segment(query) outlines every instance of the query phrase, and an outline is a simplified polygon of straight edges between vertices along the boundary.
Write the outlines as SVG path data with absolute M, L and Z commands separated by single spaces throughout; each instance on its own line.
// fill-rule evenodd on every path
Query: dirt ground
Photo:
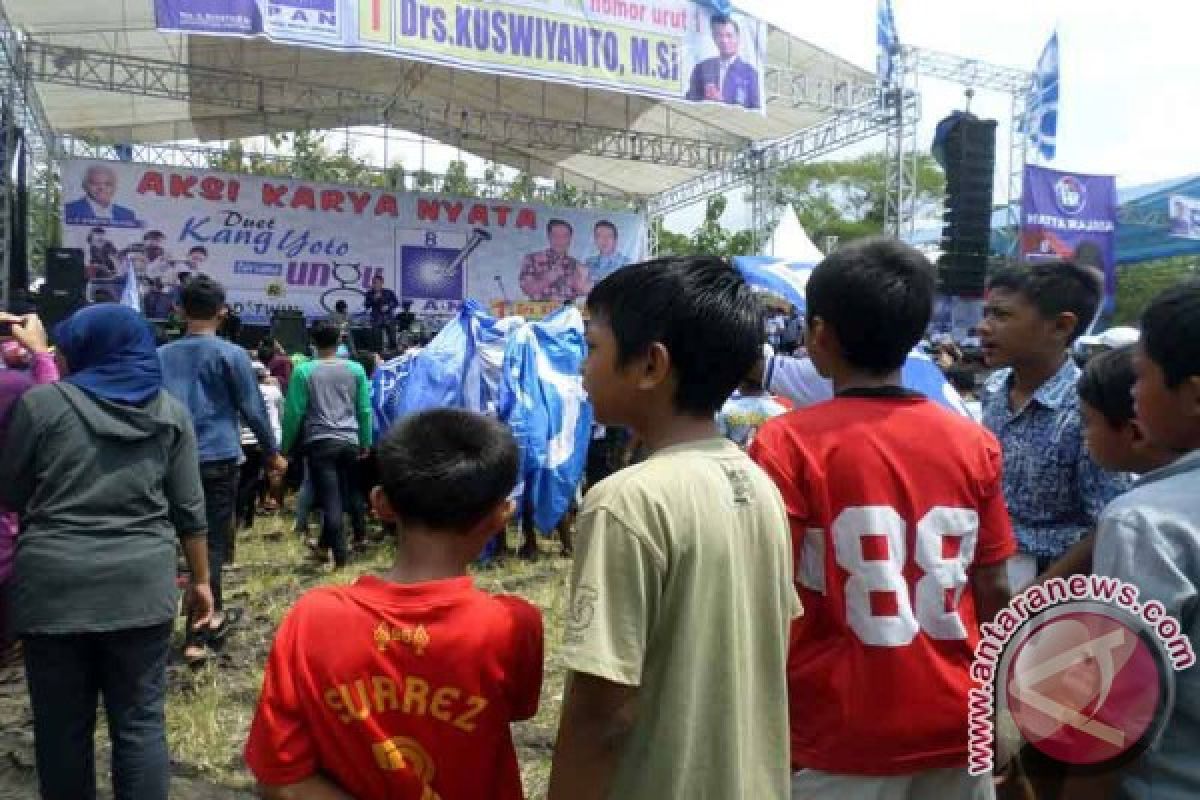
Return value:
M 306 590 L 322 584 L 351 582 L 364 573 L 378 571 L 390 564 L 393 552 L 389 542 L 378 543 L 346 572 L 335 575 L 309 562 L 299 538 L 290 532 L 292 519 L 269 517 L 239 535 L 235 564 L 224 574 L 226 605 L 244 609 L 244 617 L 215 659 L 195 671 L 178 662 L 178 646 L 174 648 L 168 676 L 167 725 L 172 764 L 172 799 L 193 800 L 253 798 L 252 779 L 240 756 L 261 682 L 263 667 L 276 625 L 297 597 Z M 544 797 L 565 674 L 557 650 L 566 600 L 568 561 L 560 556 L 557 542 L 543 541 L 541 557 L 534 563 L 509 558 L 502 565 L 477 571 L 476 581 L 485 590 L 519 594 L 542 609 L 546 625 L 546 666 L 541 708 L 536 718 L 513 728 L 528 798 Z M 37 797 L 31 712 L 20 664 L 0 668 L 0 800 L 29 800 Z M 102 797 L 112 797 L 106 786 L 110 750 L 101 712 L 97 727 L 97 768 Z

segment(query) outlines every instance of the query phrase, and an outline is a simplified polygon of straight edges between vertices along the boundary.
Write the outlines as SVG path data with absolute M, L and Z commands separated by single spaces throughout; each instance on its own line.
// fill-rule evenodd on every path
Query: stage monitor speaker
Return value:
M 308 352 L 309 337 L 306 322 L 302 312 L 296 311 L 276 311 L 271 318 L 270 332 L 271 337 L 280 343 L 288 354 Z
M 257 324 L 243 323 L 238 335 L 236 343 L 241 347 L 252 350 L 256 349 L 263 339 L 271 335 L 271 326 L 263 324 Z
M 87 279 L 84 270 L 84 251 L 78 248 L 49 248 L 46 254 L 46 275 L 45 288 L 54 291 L 65 291 L 83 298 Z
M 363 326 L 351 326 L 350 333 L 356 351 L 382 352 L 382 331 L 376 328 Z

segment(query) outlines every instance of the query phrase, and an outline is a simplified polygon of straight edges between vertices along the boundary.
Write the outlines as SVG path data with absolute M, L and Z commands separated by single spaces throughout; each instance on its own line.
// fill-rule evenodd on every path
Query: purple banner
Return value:
M 1115 177 L 1068 173 L 1036 166 L 1025 166 L 1021 232 L 1021 255 L 1028 261 L 1051 260 L 1069 260 L 1101 269 L 1105 276 L 1105 303 L 1110 306 L 1116 290 L 1115 269 L 1115 234 L 1117 214 Z
M 157 27 L 185 31 L 193 31 L 218 34 L 252 35 L 260 33 L 263 28 L 261 16 L 256 0 L 155 0 Z

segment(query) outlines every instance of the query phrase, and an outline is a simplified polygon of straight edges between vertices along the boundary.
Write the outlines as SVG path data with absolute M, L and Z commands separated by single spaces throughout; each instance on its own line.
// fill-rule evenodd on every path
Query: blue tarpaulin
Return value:
M 509 425 L 521 450 L 521 485 L 533 501 L 535 527 L 541 532 L 551 532 L 567 510 L 584 470 L 593 410 L 582 388 L 581 367 L 586 354 L 582 314 L 572 307 L 563 308 L 541 322 L 527 322 L 519 317 L 496 319 L 469 301 L 454 320 L 445 326 L 428 346 L 390 361 L 378 369 L 372 379 L 372 397 L 377 433 L 382 435 L 403 416 L 432 408 L 463 408 L 495 416 Z

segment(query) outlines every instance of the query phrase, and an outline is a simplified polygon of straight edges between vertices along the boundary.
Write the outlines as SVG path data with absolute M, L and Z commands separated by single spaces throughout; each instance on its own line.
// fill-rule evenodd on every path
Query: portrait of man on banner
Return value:
M 565 302 L 587 294 L 592 286 L 588 268 L 569 253 L 574 233 L 571 224 L 561 219 L 550 219 L 546 228 L 549 245 L 546 249 L 527 254 L 523 259 L 519 279 L 520 288 L 530 300 Z
M 596 253 L 584 259 L 584 264 L 587 268 L 590 280 L 594 283 L 602 279 L 614 271 L 631 263 L 631 259 L 619 250 L 619 231 L 616 225 L 608 219 L 597 221 L 593 228 L 593 236 L 596 249 Z
M 118 179 L 115 171 L 107 165 L 97 164 L 88 167 L 82 182 L 83 196 L 65 204 L 64 210 L 65 222 L 69 225 L 85 225 L 89 226 L 106 225 L 113 227 L 136 227 L 140 224 L 134 211 L 116 203 L 115 198 L 118 191 Z
M 741 106 L 747 109 L 756 110 L 762 108 L 759 71 L 742 52 L 742 32 L 739 23 L 732 15 L 717 14 L 710 17 L 710 30 L 718 55 L 698 62 L 692 70 L 687 96 L 688 100 L 700 102 L 707 101 Z M 752 52 L 749 57 L 757 55 Z

